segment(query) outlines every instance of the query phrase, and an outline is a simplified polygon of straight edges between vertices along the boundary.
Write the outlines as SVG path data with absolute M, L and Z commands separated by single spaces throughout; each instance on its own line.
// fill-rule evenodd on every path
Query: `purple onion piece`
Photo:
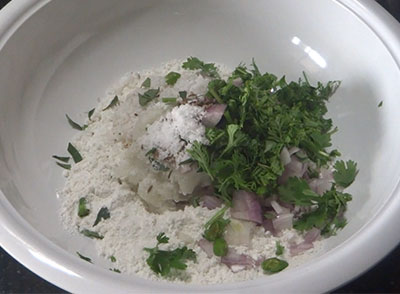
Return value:
M 213 127 L 217 125 L 221 119 L 227 106 L 224 104 L 215 104 L 213 105 L 207 109 L 202 119 L 202 123 L 205 127 L 209 127 L 209 128 Z
M 262 211 L 260 203 L 257 195 L 253 193 L 241 190 L 233 192 L 232 204 L 234 204 L 230 210 L 232 218 L 238 219 L 255 222 L 255 223 L 262 224 Z
M 291 229 L 293 226 L 293 214 L 289 213 L 287 214 L 282 214 L 277 216 L 277 218 L 272 220 L 272 222 L 274 229 L 278 232 L 279 232 L 286 229 Z
M 227 255 L 222 257 L 220 262 L 226 265 L 232 269 L 232 267 L 237 266 L 243 266 L 243 269 L 249 269 L 253 267 L 254 267 L 255 263 L 254 259 L 247 255 L 243 254 L 238 254 L 235 250 L 231 249 L 230 248 Z
M 319 238 L 321 233 L 320 229 L 316 228 L 313 228 L 305 234 L 304 238 L 304 242 L 307 243 L 311 243 L 318 239 Z
M 198 242 L 198 244 L 202 250 L 206 253 L 209 258 L 210 258 L 214 255 L 213 250 L 213 243 L 205 239 L 200 239 Z
M 221 206 L 223 203 L 221 200 L 214 196 L 204 195 L 200 197 L 200 201 L 202 205 L 202 207 L 205 207 L 211 210 Z
M 300 254 L 314 247 L 312 243 L 300 242 L 302 243 L 297 244 L 293 244 L 289 246 L 291 256 L 299 255 Z

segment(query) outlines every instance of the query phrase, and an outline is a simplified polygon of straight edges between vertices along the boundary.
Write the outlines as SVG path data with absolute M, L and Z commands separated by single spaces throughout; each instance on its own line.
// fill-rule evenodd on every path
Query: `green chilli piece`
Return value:
M 262 269 L 263 269 L 265 274 L 272 274 L 277 273 L 288 267 L 288 263 L 286 261 L 273 257 L 275 258 L 270 258 L 263 261 L 261 265 Z

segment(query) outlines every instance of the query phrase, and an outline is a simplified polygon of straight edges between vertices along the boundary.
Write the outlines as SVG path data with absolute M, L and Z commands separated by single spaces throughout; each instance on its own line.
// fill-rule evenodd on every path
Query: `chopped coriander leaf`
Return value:
M 95 108 L 91 109 L 88 113 L 88 119 L 90 120 L 93 114 L 94 114 Z
M 285 250 L 284 246 L 281 245 L 279 241 L 276 241 L 276 249 L 275 254 L 278 256 L 282 255 L 284 252 L 284 248 Z
M 175 84 L 177 81 L 181 76 L 182 75 L 176 72 L 169 72 L 165 77 L 166 83 L 169 85 L 175 85 Z
M 228 246 L 226 240 L 222 238 L 217 238 L 213 243 L 213 251 L 214 255 L 219 256 L 226 256 L 228 252 Z
M 225 219 L 221 216 L 216 219 L 208 226 L 204 232 L 204 233 L 203 237 L 209 241 L 214 241 L 222 237 L 225 231 L 226 227 L 230 222 L 230 220 L 229 219 Z
M 141 106 L 145 106 L 146 105 L 160 95 L 159 94 L 160 89 L 159 88 L 157 89 L 150 89 L 145 92 L 142 94 L 138 94 L 139 99 L 139 103 Z
M 110 218 L 110 213 L 107 207 L 102 207 L 99 211 L 96 218 L 95 223 L 94 221 L 93 227 L 97 225 L 102 219 L 105 220 Z
M 113 263 L 117 261 L 116 260 L 115 256 L 110 256 L 111 263 L 112 261 Z
M 334 166 L 335 170 L 333 174 L 336 184 L 344 188 L 345 188 L 351 185 L 355 179 L 358 173 L 357 167 L 357 163 L 353 162 L 355 161 L 350 160 L 346 162 L 345 162 L 341 160 L 336 162 Z
M 284 77 L 280 79 L 269 73 L 261 74 L 258 68 L 253 64 L 254 69 L 250 71 L 243 65 L 239 65 L 226 81 L 218 78 L 209 82 L 206 97 L 213 98 L 219 103 L 227 105 L 224 114 L 223 123 L 206 130 L 206 137 L 210 140 L 210 145 L 203 145 L 195 142 L 188 151 L 192 159 L 197 162 L 200 171 L 207 173 L 213 182 L 217 196 L 229 203 L 233 191 L 241 189 L 253 192 L 263 196 L 275 193 L 278 186 L 277 181 L 283 172 L 284 168 L 280 160 L 280 154 L 283 147 L 294 146 L 302 149 L 306 159 L 315 162 L 318 168 L 333 160 L 339 153 L 335 151 L 328 152 L 327 148 L 331 147 L 331 136 L 335 130 L 330 119 L 324 117 L 327 112 L 326 102 L 339 86 L 340 82 L 329 82 L 324 85 L 319 83 L 315 86 L 306 81 L 293 82 L 287 83 Z M 187 69 L 201 69 L 205 63 L 195 58 L 189 58 L 182 66 Z M 238 78 L 242 79 L 242 86 L 236 87 L 232 81 Z
M 117 273 L 121 273 L 121 271 L 119 269 L 113 268 L 112 269 L 110 268 L 109 270 Z
M 151 80 L 148 76 L 142 84 L 141 87 L 144 88 L 150 88 L 151 84 Z
M 89 215 L 90 211 L 86 206 L 87 202 L 85 197 L 83 197 L 79 199 L 78 210 L 78 215 L 81 219 L 82 218 L 86 216 Z
M 162 102 L 167 103 L 175 103 L 177 102 L 177 98 L 175 97 L 164 97 L 163 99 L 162 97 Z
M 300 179 L 296 177 L 292 177 L 288 179 L 287 183 L 278 187 L 278 191 L 280 199 L 284 201 L 295 205 L 302 206 L 309 206 L 313 204 L 319 200 L 320 196 L 311 190 L 308 184 L 304 179 Z
M 86 128 L 85 124 L 84 126 L 82 126 L 75 122 L 66 114 L 66 117 L 68 122 L 73 129 L 79 130 L 81 131 L 85 129 Z
M 78 252 L 76 252 L 79 257 L 84 260 L 90 263 L 92 263 L 92 260 L 89 258 L 85 256 L 84 256 L 77 251 Z
M 70 159 L 70 157 L 62 157 L 54 155 L 52 156 L 55 160 L 56 159 L 65 163 L 68 163 Z
M 380 101 L 378 105 L 378 107 L 382 107 L 383 105 L 383 101 Z
M 104 238 L 105 237 L 96 232 L 88 230 L 89 229 L 84 229 L 80 232 L 85 236 L 91 238 L 97 239 L 101 239 L 100 240 Z
M 330 235 L 334 235 L 338 229 L 343 228 L 346 223 L 343 217 L 343 213 L 345 212 L 347 202 L 351 201 L 351 196 L 350 194 L 337 191 L 333 185 L 332 189 L 326 192 L 320 197 L 316 206 L 311 212 L 302 215 L 294 224 L 294 228 L 300 231 L 307 231 L 315 227 L 321 229 L 321 234 L 328 236 Z
M 189 249 L 185 246 L 184 247 L 175 249 L 170 251 L 160 250 L 158 246 L 164 243 L 168 243 L 169 238 L 165 236 L 165 233 L 160 233 L 157 237 L 157 243 L 156 247 L 152 248 L 144 248 L 144 250 L 148 252 L 149 256 L 146 261 L 150 267 L 156 274 L 160 274 L 162 276 L 167 276 L 171 274 L 171 269 L 184 270 L 187 268 L 186 261 L 191 260 L 196 261 L 196 254 L 193 250 Z
M 200 72 L 202 75 L 214 78 L 219 78 L 219 75 L 215 66 L 212 62 L 207 64 L 195 57 L 190 57 L 183 63 L 182 68 L 192 70 L 201 70 L 201 72 Z
M 145 156 L 149 156 L 155 154 L 157 150 L 158 149 L 154 147 L 148 151 L 145 155 Z
M 180 90 L 179 95 L 182 99 L 186 99 L 187 97 L 187 91 L 181 91 Z
M 65 164 L 58 162 L 56 162 L 57 165 L 65 169 L 70 170 L 71 169 L 71 165 L 69 164 Z
M 67 150 L 70 154 L 72 157 L 74 162 L 77 163 L 81 161 L 82 161 L 83 158 L 82 157 L 78 150 L 70 143 L 69 142 Z
M 110 109 L 114 107 L 119 104 L 119 100 L 118 96 L 115 96 L 107 107 L 102 110 L 104 111 Z
M 271 258 L 264 260 L 261 265 L 262 269 L 263 269 L 265 274 L 273 274 L 281 271 L 284 269 L 288 266 L 288 263 L 286 261 L 278 259 L 279 258 Z
M 160 244 L 167 244 L 169 242 L 169 238 L 166 236 L 164 232 L 163 232 L 159 234 L 158 234 L 156 238 L 158 242 L 158 246 Z

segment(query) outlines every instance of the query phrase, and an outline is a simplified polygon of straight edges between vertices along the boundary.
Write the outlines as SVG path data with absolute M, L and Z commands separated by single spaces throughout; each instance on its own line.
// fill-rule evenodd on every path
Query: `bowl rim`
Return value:
M 160 292 L 213 292 L 228 291 L 233 293 L 242 291 L 246 288 L 258 291 L 268 288 L 271 292 L 311 292 L 308 276 L 318 277 L 318 282 L 312 285 L 312 292 L 325 292 L 340 286 L 366 271 L 392 250 L 400 242 L 400 232 L 397 228 L 396 220 L 400 211 L 400 187 L 399 180 L 392 194 L 379 210 L 357 233 L 341 244 L 324 255 L 323 262 L 321 258 L 317 258 L 312 261 L 300 271 L 295 268 L 276 276 L 268 277 L 268 286 L 265 279 L 218 285 L 181 285 L 164 282 L 155 282 L 136 277 L 130 277 L 126 275 L 119 275 L 91 265 L 77 258 L 71 258 L 71 254 L 54 244 L 29 224 L 16 210 L 0 190 L 0 245 L 13 257 L 38 275 L 61 288 L 74 293 L 102 293 L 131 292 L 134 286 L 135 291 L 145 292 L 150 290 Z M 400 71 L 400 24 L 378 4 L 373 1 L 365 0 L 330 0 L 342 6 L 369 27 L 387 49 Z M 12 1 L 0 11 L 0 50 L 19 27 L 31 16 L 37 11 L 53 0 L 33 0 L 31 1 Z M 386 240 L 377 247 L 368 250 L 365 244 L 370 244 L 374 240 Z M 350 255 L 352 260 L 352 266 L 344 266 L 338 262 L 346 260 Z M 319 277 L 317 272 L 329 270 L 333 274 L 326 277 Z M 288 287 L 283 290 L 280 285 L 283 279 Z M 102 282 L 98 284 L 94 283 L 101 276 Z

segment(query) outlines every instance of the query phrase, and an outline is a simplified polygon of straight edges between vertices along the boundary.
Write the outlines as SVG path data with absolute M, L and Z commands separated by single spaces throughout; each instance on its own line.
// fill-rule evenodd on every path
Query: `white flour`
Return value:
M 123 273 L 136 275 L 155 280 L 163 279 L 153 273 L 146 263 L 148 255 L 142 248 L 156 246 L 156 236 L 162 231 L 170 238 L 169 243 L 161 246 L 162 249 L 173 249 L 185 245 L 197 252 L 197 262 L 189 261 L 187 269 L 173 282 L 189 282 L 199 284 L 225 283 L 257 278 L 264 275 L 260 267 L 234 273 L 216 257 L 209 258 L 197 244 L 204 230 L 204 224 L 217 212 L 206 208 L 187 206 L 183 210 L 171 211 L 164 209 L 174 207 L 174 200 L 186 200 L 185 196 L 193 191 L 194 187 L 208 181 L 207 177 L 192 171 L 182 174 L 178 172 L 154 172 L 145 155 L 151 148 L 157 147 L 159 158 L 174 157 L 175 164 L 188 158 L 185 151 L 195 139 L 205 143 L 204 128 L 199 122 L 204 111 L 198 106 L 184 105 L 169 112 L 173 107 L 161 102 L 151 102 L 145 107 L 139 106 L 138 95 L 146 90 L 140 87 L 147 77 L 151 77 L 151 88 L 160 88 L 160 97 L 178 97 L 180 91 L 202 95 L 206 93 L 209 79 L 203 77 L 196 71 L 188 71 L 181 68 L 182 61 L 172 61 L 158 68 L 138 74 L 134 73 L 126 75 L 107 95 L 97 106 L 87 129 L 77 134 L 72 143 L 79 151 L 84 159 L 65 173 L 66 181 L 64 188 L 60 192 L 62 203 L 61 215 L 64 225 L 70 232 L 77 233 L 84 229 L 94 230 L 105 237 L 101 240 L 93 239 L 96 244 L 98 254 L 109 260 L 111 255 L 117 259 L 109 267 L 117 268 Z M 235 247 L 238 252 L 247 254 L 257 260 L 261 257 L 274 257 L 277 239 L 287 249 L 282 257 L 293 267 L 318 254 L 322 246 L 322 241 L 314 242 L 315 248 L 295 257 L 291 257 L 288 252 L 289 240 L 300 240 L 300 236 L 293 230 L 284 231 L 279 238 L 273 237 L 261 227 L 257 227 L 249 247 Z M 91 214 L 81 219 L 77 214 L 78 202 L 81 197 L 86 197 Z M 166 85 L 163 77 L 171 71 L 179 72 L 182 76 L 173 87 Z M 109 209 L 111 217 L 101 221 L 96 227 L 92 227 L 99 209 L 105 206 Z M 115 95 L 118 95 L 120 104 L 103 112 Z M 229 73 L 225 68 L 218 67 L 222 78 L 226 78 Z M 149 209 L 163 213 L 148 213 L 141 199 L 145 200 Z M 162 120 L 168 120 L 168 124 L 163 124 Z M 175 138 L 184 139 L 183 143 Z

